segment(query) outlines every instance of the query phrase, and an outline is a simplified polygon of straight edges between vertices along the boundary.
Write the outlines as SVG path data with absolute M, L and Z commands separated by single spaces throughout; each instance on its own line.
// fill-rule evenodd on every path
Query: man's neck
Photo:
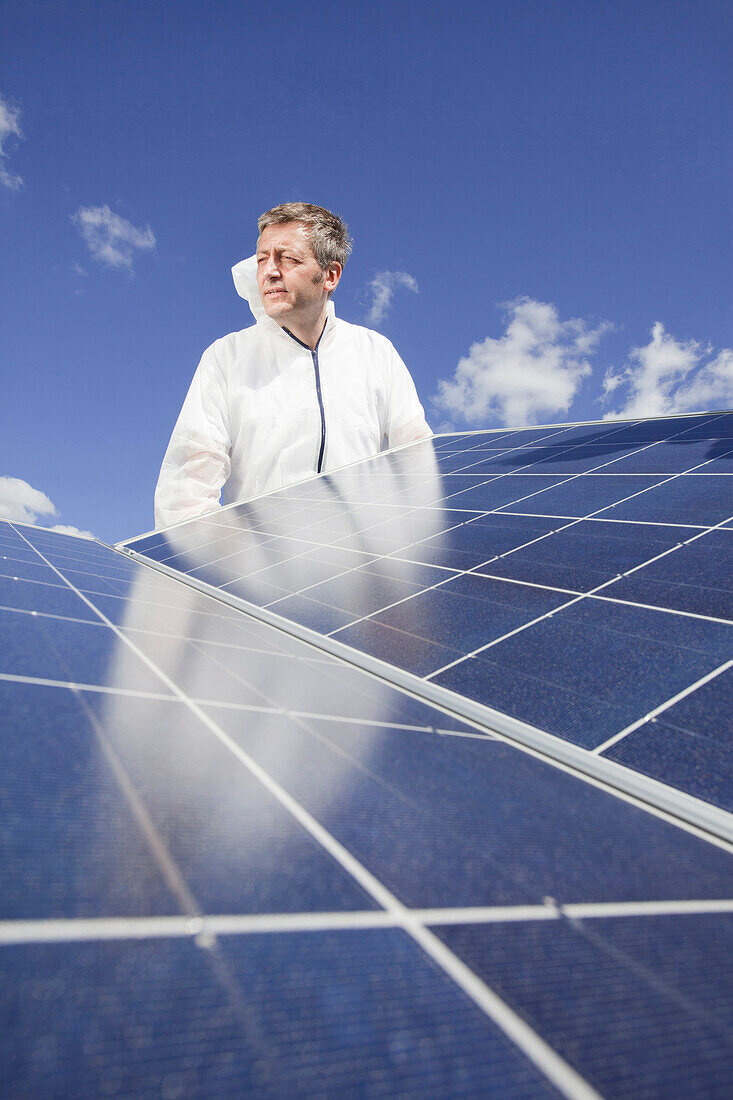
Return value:
M 326 323 L 328 302 L 326 302 L 320 314 L 314 319 L 289 319 L 280 325 L 293 336 L 312 350 L 315 349 L 322 334 Z

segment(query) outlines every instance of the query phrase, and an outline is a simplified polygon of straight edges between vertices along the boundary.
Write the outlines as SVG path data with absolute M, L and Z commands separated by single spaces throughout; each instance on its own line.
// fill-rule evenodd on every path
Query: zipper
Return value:
M 324 327 L 314 350 L 294 336 L 292 332 L 283 326 L 283 330 L 297 343 L 310 352 L 314 371 L 316 395 L 319 409 L 321 425 L 321 437 L 316 466 L 316 472 L 321 474 L 325 452 L 326 436 L 326 427 L 325 412 L 322 395 L 321 381 L 318 351 L 328 320 Z
M 316 393 L 319 406 L 321 422 L 321 440 L 317 463 L 317 473 L 322 472 L 322 468 L 325 449 L 326 435 L 326 430 L 325 413 L 322 396 L 321 383 L 317 345 L 315 350 L 312 351 L 312 355 L 315 377 Z

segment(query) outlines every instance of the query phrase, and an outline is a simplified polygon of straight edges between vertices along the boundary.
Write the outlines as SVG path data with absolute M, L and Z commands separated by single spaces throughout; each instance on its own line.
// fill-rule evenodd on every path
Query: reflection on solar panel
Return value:
M 9 1095 L 194 1095 L 729 1096 L 733 1061 L 733 1001 L 726 963 L 733 945 L 730 593 L 732 414 L 443 436 L 132 542 L 131 552 L 18 524 L 0 523 L 0 688 L 4 713 L 3 866 L 0 962 L 4 993 L 3 1076 Z
M 689 795 L 685 813 L 733 838 L 729 819 L 695 806 L 694 799 L 733 811 L 733 756 L 716 716 L 729 713 L 732 695 L 733 538 L 733 413 L 631 422 L 443 436 L 129 543 L 139 553 L 237 599 L 258 605 L 412 675 L 411 687 L 473 719 L 490 707 L 504 718 L 496 727 L 573 764 L 673 808 L 683 803 L 669 796 L 669 785 Z M 635 772 L 659 782 L 658 789 L 634 781 Z

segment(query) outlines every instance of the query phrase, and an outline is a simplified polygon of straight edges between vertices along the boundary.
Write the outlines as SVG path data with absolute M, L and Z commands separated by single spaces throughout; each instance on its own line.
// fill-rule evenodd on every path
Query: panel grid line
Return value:
M 39 677 L 28 676 L 17 674 L 0 673 L 0 682 L 15 682 L 23 684 L 89 692 L 93 692 L 156 700 L 172 701 L 169 694 L 159 693 L 101 685 Z
M 229 914 L 205 914 L 198 916 L 129 917 L 24 919 L 0 922 L 0 945 L 159 938 L 237 935 L 288 934 L 305 932 L 352 931 L 402 927 L 401 922 L 386 910 L 364 910 L 303 913 Z M 575 921 L 686 916 L 733 913 L 733 899 L 713 899 L 572 903 L 562 904 L 548 897 L 543 905 L 530 905 L 409 909 L 416 921 L 431 927 L 456 924 L 491 924 L 571 920 Z
M 685 429 L 661 440 L 655 440 L 636 450 L 619 456 L 615 459 L 610 459 L 606 462 L 602 463 L 588 471 L 571 475 L 565 479 L 561 478 L 552 488 L 558 488 L 582 477 L 589 476 L 593 476 L 594 470 L 599 470 L 625 458 L 638 454 L 664 443 L 670 442 L 682 435 L 689 429 Z M 601 511 L 605 510 L 609 507 L 613 507 L 620 503 L 624 503 L 628 499 L 633 499 L 634 497 L 675 479 L 681 476 L 685 476 L 714 460 L 711 458 L 702 463 L 699 463 L 687 470 L 680 473 L 676 473 L 666 477 L 662 476 L 653 486 L 649 486 L 642 490 L 610 505 L 606 505 Z M 534 463 L 528 463 L 527 466 L 518 468 L 513 474 L 500 474 L 493 478 L 487 478 L 485 482 L 467 489 L 461 490 L 446 498 L 448 500 L 457 500 L 462 494 L 504 477 L 515 476 Z M 502 510 L 514 504 L 520 503 L 537 495 L 545 490 L 539 490 L 523 497 L 520 497 L 501 506 Z M 524 449 L 518 446 L 517 448 L 510 448 L 508 452 L 512 450 Z M 572 450 L 576 447 L 569 447 L 568 450 Z M 645 475 L 628 475 L 631 476 L 647 476 Z M 495 508 L 492 512 L 501 510 Z
M 191 695 L 191 699 L 202 707 L 214 705 L 221 709 L 288 717 L 296 719 L 307 719 L 380 729 L 413 732 L 489 741 L 498 739 L 498 735 L 488 730 L 475 731 L 452 729 L 438 725 L 419 725 L 395 721 L 386 721 L 373 718 L 361 718 L 339 713 L 325 714 L 293 708 L 218 700 Z M 77 692 L 106 694 L 178 705 L 178 701 L 169 694 L 107 686 L 4 673 L 0 673 L 0 682 L 15 683 Z
M 668 520 L 660 521 L 654 521 L 646 519 L 624 519 L 593 514 L 592 519 L 596 522 L 623 525 L 621 524 L 645 527 L 670 527 L 674 528 L 707 530 L 708 524 L 690 522 L 680 523 Z M 496 514 L 505 517 L 519 516 L 527 518 L 558 519 L 576 520 L 578 517 L 555 514 L 547 516 L 529 512 L 518 512 L 504 513 L 497 511 L 496 513 L 486 512 L 486 516 Z M 610 507 L 616 506 L 612 504 Z
M 704 527 L 697 531 L 695 535 L 626 571 L 615 576 L 589 592 L 585 592 L 532 582 L 523 579 L 502 576 L 482 571 L 494 561 L 505 558 L 527 547 L 584 522 L 594 520 L 595 514 L 573 519 L 570 523 L 493 557 L 480 564 L 467 569 L 458 569 L 429 564 L 430 569 L 443 569 L 449 572 L 450 576 L 444 578 L 433 585 L 425 586 L 416 593 L 412 593 L 390 604 L 384 605 L 329 632 L 327 636 L 335 636 L 340 632 L 369 619 L 383 612 L 417 597 L 426 592 L 432 591 L 460 577 L 477 575 L 504 583 L 521 585 L 525 587 L 541 589 L 550 592 L 565 593 L 582 598 L 595 595 L 604 587 L 650 564 L 674 550 L 682 548 L 702 535 L 723 528 L 725 524 L 730 522 L 729 518 L 721 521 L 713 527 Z M 623 605 L 641 607 L 703 620 L 728 624 L 729 620 L 722 619 L 696 612 L 690 612 L 679 609 L 665 608 L 617 597 L 599 597 Z M 304 596 L 311 590 L 323 584 L 343 577 L 357 571 L 362 571 L 373 575 L 367 566 L 371 563 L 365 563 L 328 578 L 314 583 L 296 591 L 292 595 Z M 380 562 L 386 560 L 403 562 L 420 566 L 427 564 L 416 559 L 396 558 L 397 553 L 403 554 L 403 550 L 372 558 L 372 562 Z M 276 610 L 279 603 L 291 596 L 287 595 L 263 604 L 268 609 Z M 447 534 L 469 523 L 456 525 L 440 533 Z M 336 610 L 344 610 L 337 605 L 321 600 L 321 603 Z M 246 581 L 257 574 L 251 574 L 239 579 Z M 402 549 L 409 549 L 421 543 L 413 543 Z M 232 585 L 238 582 L 227 582 Z M 493 514 L 485 512 L 485 516 Z
M 591 598 L 623 577 L 631 576 L 636 572 L 701 538 L 730 522 L 733 516 L 729 516 L 718 524 L 694 535 L 687 540 L 663 551 L 644 562 L 582 594 L 571 600 L 498 638 L 431 673 L 426 679 L 430 679 L 466 660 L 472 658 L 503 641 L 572 606 L 583 600 Z M 673 614 L 681 614 L 673 609 L 658 609 L 650 605 L 637 605 L 656 611 L 664 610 Z M 616 599 L 615 603 L 634 605 L 631 601 Z M 710 619 L 710 617 L 694 614 L 695 618 Z M 726 620 L 712 620 L 727 624 Z
M 711 672 L 675 695 L 620 731 L 592 750 L 594 755 L 601 755 L 628 735 L 648 722 L 653 720 L 668 709 L 733 667 L 733 660 L 728 660 Z
M 638 607 L 728 625 L 729 621 L 700 613 L 660 607 L 617 597 L 597 595 L 605 588 L 681 548 L 710 532 L 721 528 L 731 520 L 727 518 L 713 527 L 705 528 L 686 540 L 609 579 L 588 592 L 580 592 L 479 571 L 495 560 L 506 557 L 532 543 L 527 543 L 487 560 L 483 565 L 473 567 L 469 570 L 456 570 L 451 576 L 360 617 L 329 632 L 328 636 L 333 637 L 361 622 L 370 620 L 387 610 L 418 598 L 425 593 L 438 589 L 456 578 L 477 575 L 499 582 L 573 595 L 573 599 L 461 657 L 432 672 L 425 678 L 429 679 L 522 631 L 586 598 L 598 598 L 621 605 Z M 536 541 L 550 537 L 587 520 L 592 519 L 592 515 L 575 520 L 571 524 L 539 537 Z M 271 609 L 276 609 L 279 600 L 264 605 Z M 296 594 L 301 595 L 309 589 L 303 589 Z M 337 609 L 337 605 L 328 605 Z

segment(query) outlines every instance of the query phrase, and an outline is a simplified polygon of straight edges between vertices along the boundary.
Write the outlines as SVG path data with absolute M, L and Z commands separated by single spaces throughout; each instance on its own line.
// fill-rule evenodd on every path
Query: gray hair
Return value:
M 267 226 L 297 222 L 303 224 L 308 230 L 309 242 L 315 258 L 322 270 L 326 270 L 334 261 L 344 268 L 352 246 L 347 225 L 335 214 L 322 207 L 302 202 L 281 204 L 269 210 L 258 218 L 258 232 L 260 236 Z

